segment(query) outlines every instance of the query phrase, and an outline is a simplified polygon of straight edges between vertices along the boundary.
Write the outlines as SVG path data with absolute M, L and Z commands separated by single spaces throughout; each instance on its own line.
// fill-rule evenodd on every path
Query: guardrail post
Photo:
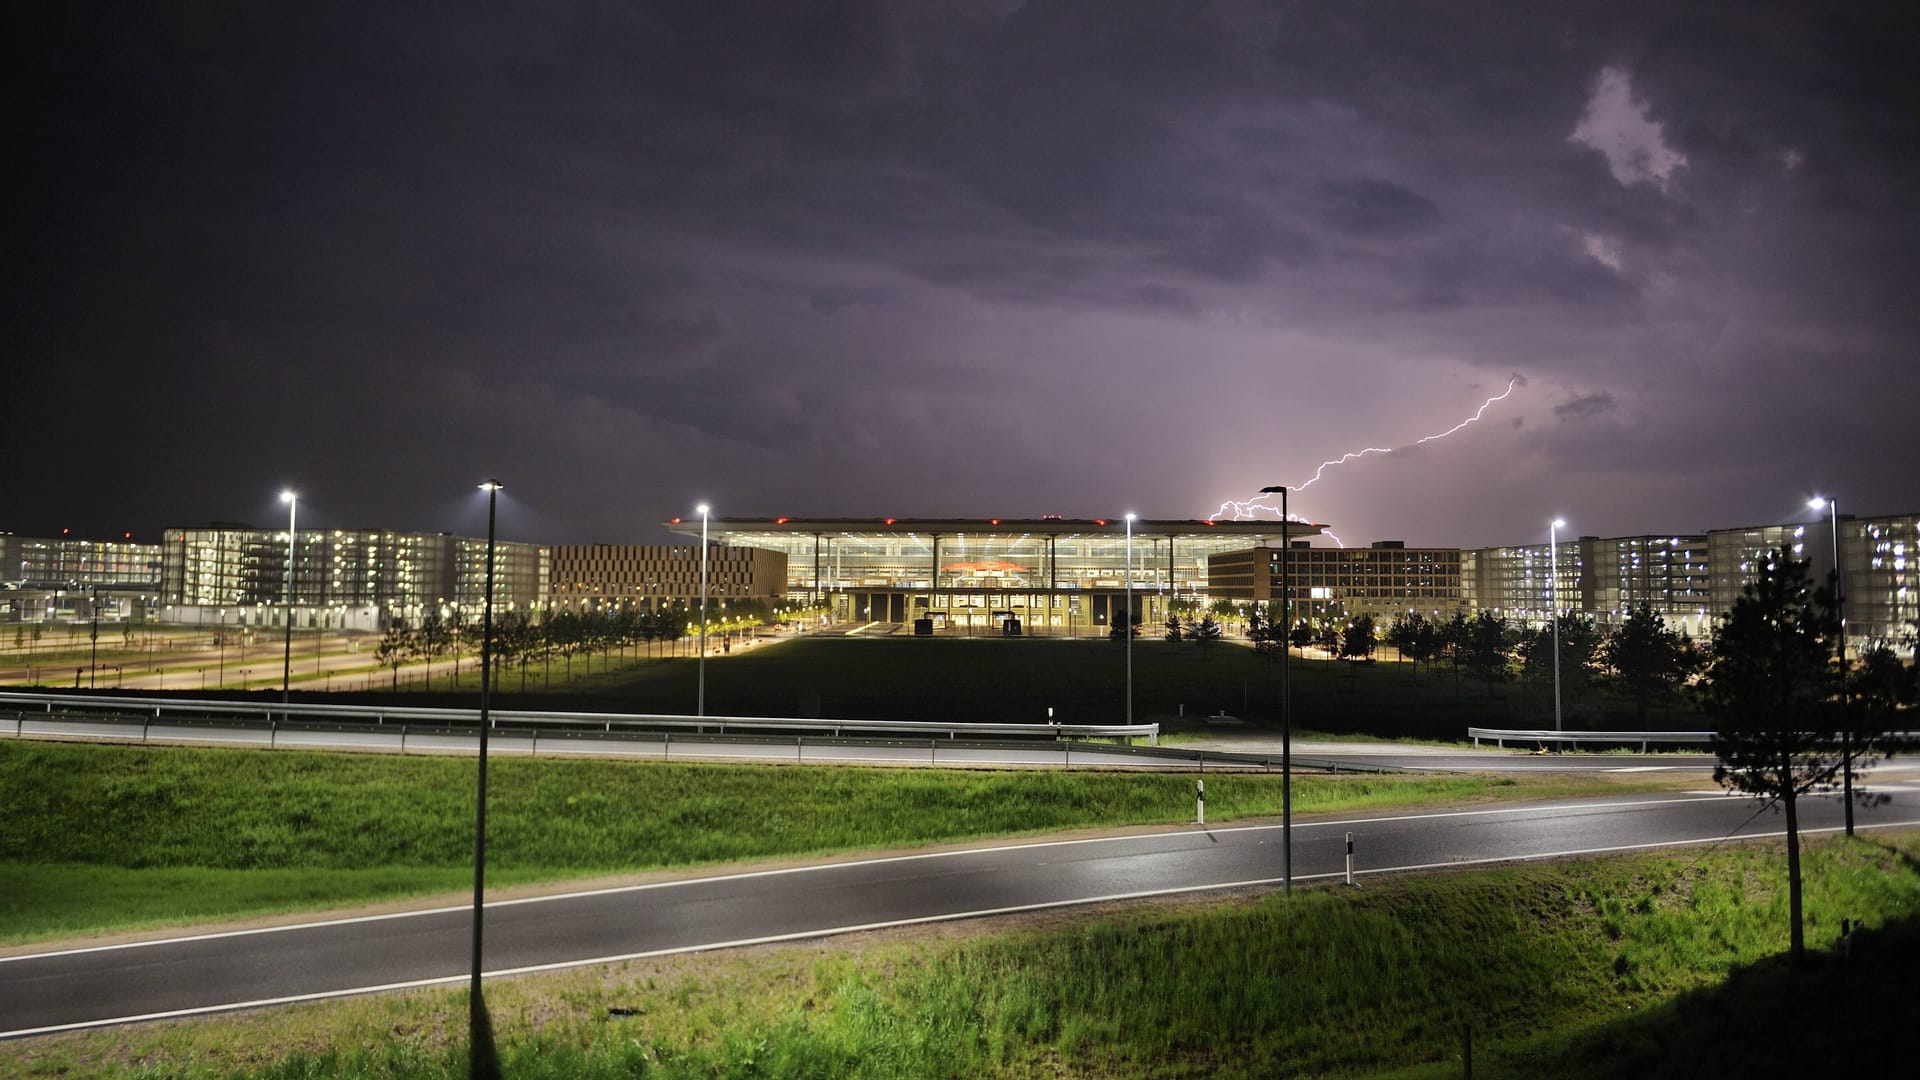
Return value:
M 401 727 L 400 752 L 404 755 L 406 752 L 406 742 L 409 725 L 403 723 Z
M 671 730 L 663 733 L 663 760 L 670 760 Z
M 1198 824 L 1205 826 L 1205 791 L 1203 779 L 1196 779 L 1196 820 Z
M 937 738 L 930 737 L 929 742 L 930 766 L 937 764 Z
M 1071 764 L 1071 739 L 1063 740 L 1064 768 L 1070 770 Z
M 804 758 L 803 752 L 804 742 L 804 735 L 796 735 L 796 762 L 803 762 Z
M 277 720 L 276 722 L 269 713 L 270 741 L 270 748 L 277 748 Z
M 1345 885 L 1354 886 L 1354 852 L 1353 833 L 1349 831 L 1346 835 L 1345 866 Z

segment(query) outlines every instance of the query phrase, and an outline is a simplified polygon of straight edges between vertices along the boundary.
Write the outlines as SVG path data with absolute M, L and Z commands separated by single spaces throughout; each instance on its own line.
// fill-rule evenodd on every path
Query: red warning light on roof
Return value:
M 990 524 L 996 526 L 1000 524 L 1000 519 L 995 518 L 990 520 Z
M 781 524 L 783 525 L 789 522 L 789 517 L 780 517 L 776 519 L 776 524 Z
M 678 524 L 682 523 L 682 519 L 679 517 L 675 517 L 671 519 L 671 524 Z
M 1206 519 L 1204 523 L 1209 526 L 1215 526 L 1216 522 L 1211 519 Z
M 896 519 L 891 517 L 885 519 L 885 524 L 889 526 L 896 524 Z
M 1106 526 L 1109 522 L 1105 519 L 1095 519 L 1095 524 L 1102 526 Z

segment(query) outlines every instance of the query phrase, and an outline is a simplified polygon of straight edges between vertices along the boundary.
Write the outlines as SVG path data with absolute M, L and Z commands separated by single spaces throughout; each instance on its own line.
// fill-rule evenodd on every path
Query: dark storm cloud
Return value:
M 1318 186 L 1318 193 L 1323 203 L 1326 219 L 1340 230 L 1365 236 L 1391 237 L 1420 232 L 1437 224 L 1441 218 L 1440 210 L 1431 200 L 1399 184 L 1370 178 L 1322 181 Z
M 1610 392 L 1601 392 L 1581 396 L 1555 406 L 1552 411 L 1562 420 L 1585 420 L 1612 412 L 1617 408 L 1616 401 Z
M 463 6 L 174 4 L 99 15 L 57 7 L 33 13 L 16 259 L 29 284 L 11 299 L 23 399 L 86 403 L 88 425 L 167 452 L 166 480 L 150 482 L 144 454 L 71 452 L 57 470 L 31 423 L 4 435 L 14 514 L 112 523 L 211 517 L 294 474 L 336 476 L 370 521 L 401 523 L 453 477 L 500 460 L 525 470 L 573 530 L 607 540 L 709 488 L 741 504 L 961 513 L 1018 499 L 1076 513 L 1140 498 L 1166 517 L 1209 511 L 1218 493 L 1339 455 L 1361 430 L 1391 446 L 1449 426 L 1523 370 L 1534 383 L 1456 441 L 1350 467 L 1314 494 L 1336 515 L 1397 536 L 1391 486 L 1416 475 L 1434 492 L 1498 459 L 1511 499 L 1477 505 L 1469 483 L 1451 514 L 1485 528 L 1552 483 L 1527 462 L 1581 469 L 1616 507 L 1648 462 L 1690 457 L 1704 474 L 1759 482 L 1731 460 L 1747 417 L 1851 429 L 1869 441 L 1814 463 L 1891 505 L 1920 502 L 1888 443 L 1911 409 L 1920 145 L 1920 68 L 1889 4 L 1815 12 L 1794 4 L 1394 6 L 1099 2 L 720 4 L 573 3 L 475 11 Z M 1200 430 L 1261 430 L 1280 388 L 1307 405 L 1272 443 L 1226 455 L 1136 452 Z M 1830 398 L 1799 385 L 1811 364 L 1859 391 Z M 1503 540 L 1432 529 L 1411 539 Z M 1731 517 L 1747 494 L 1719 484 Z

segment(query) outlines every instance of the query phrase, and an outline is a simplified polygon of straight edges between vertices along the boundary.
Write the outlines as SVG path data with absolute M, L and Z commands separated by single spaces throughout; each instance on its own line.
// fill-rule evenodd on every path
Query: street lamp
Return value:
M 280 499 L 289 505 L 289 530 L 288 553 L 284 577 L 285 610 L 282 702 L 287 705 L 289 697 L 291 654 L 291 635 L 293 592 L 293 576 L 295 553 L 295 526 L 297 511 L 297 493 L 290 489 L 282 491 Z
M 702 518 L 700 620 L 699 643 L 697 716 L 704 717 L 704 676 L 707 645 L 708 550 L 708 528 L 710 509 L 709 504 L 703 503 L 696 507 Z
M 1126 541 L 1125 615 L 1124 628 L 1126 647 L 1126 722 L 1130 726 L 1133 722 L 1133 697 L 1132 650 L 1133 628 L 1132 589 L 1132 524 L 1137 519 L 1134 513 L 1125 513 Z
M 470 991 L 470 1073 L 480 1076 L 483 1055 L 484 1005 L 481 991 L 487 766 L 490 676 L 491 611 L 494 588 L 495 560 L 495 530 L 497 494 L 504 486 L 496 480 L 491 479 L 477 486 L 488 493 L 488 529 L 479 721 L 471 980 Z
M 98 585 L 95 583 L 89 586 L 91 591 L 90 612 L 92 622 L 90 636 L 92 651 L 89 674 L 89 690 L 95 689 L 97 683 L 99 620 Z
M 1839 624 L 1839 631 L 1836 651 L 1840 666 L 1840 690 L 1843 755 L 1843 794 L 1845 833 L 1850 836 L 1854 835 L 1854 819 L 1851 760 L 1852 756 L 1851 726 L 1848 712 L 1846 644 L 1846 623 L 1844 611 L 1844 590 L 1837 524 L 1837 499 L 1816 496 L 1808 502 L 1809 509 L 1829 511 L 1834 581 L 1834 602 Z
M 1564 519 L 1556 518 L 1550 522 L 1550 571 L 1547 591 L 1553 630 L 1554 701 L 1556 732 L 1562 731 L 1560 660 L 1560 639 L 1558 625 L 1557 578 L 1557 529 L 1566 525 Z
M 1281 497 L 1281 588 L 1282 596 L 1281 687 L 1281 712 L 1283 735 L 1283 829 L 1282 836 L 1284 893 L 1291 895 L 1291 817 L 1290 772 L 1291 731 L 1290 720 L 1290 658 L 1291 634 L 1289 561 L 1290 557 L 1290 517 L 1288 509 L 1289 489 L 1285 486 L 1269 486 L 1260 490 L 1262 494 L 1278 493 Z

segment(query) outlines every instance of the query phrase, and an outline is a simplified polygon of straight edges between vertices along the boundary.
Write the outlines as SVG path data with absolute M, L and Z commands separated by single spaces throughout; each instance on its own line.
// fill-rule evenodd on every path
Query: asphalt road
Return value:
M 491 978 L 576 965 L 1171 893 L 1277 884 L 1281 866 L 1279 826 L 1260 824 L 1222 828 L 1176 827 L 1155 834 L 1008 845 L 716 876 L 488 904 L 485 970 Z M 471 911 L 459 908 L 0 957 L 0 1038 L 467 979 Z M 1673 794 L 1296 821 L 1293 840 L 1296 883 L 1341 876 L 1348 831 L 1355 836 L 1357 868 L 1362 875 L 1778 834 L 1782 821 L 1749 801 L 1716 794 Z M 1858 814 L 1863 830 L 1920 823 L 1920 785 L 1888 784 L 1889 803 Z M 1809 799 L 1801 821 L 1807 831 L 1837 829 L 1840 809 L 1831 799 Z
M 489 753 L 504 755 L 549 754 L 629 758 L 726 760 L 836 764 L 901 764 L 962 767 L 1001 766 L 1032 767 L 1091 765 L 1181 769 L 1200 768 L 1192 757 L 1156 754 L 1144 747 L 1123 756 L 1098 744 L 1034 743 L 1030 746 L 982 745 L 944 739 L 844 742 L 821 738 L 708 741 L 686 738 L 675 741 L 615 739 L 555 735 L 536 740 L 517 734 L 491 737 Z M 1577 772 L 1692 771 L 1711 773 L 1716 759 L 1710 754 L 1528 753 L 1520 750 L 1472 749 L 1386 743 L 1301 740 L 1293 745 L 1294 760 L 1304 769 L 1350 766 L 1426 771 L 1532 771 Z M 0 724 L 0 737 L 85 739 L 99 741 L 426 753 L 474 753 L 476 740 L 469 736 L 426 733 L 404 734 L 403 729 L 348 731 L 201 727 L 157 723 L 145 726 L 99 721 L 35 719 Z M 1269 759 L 1277 769 L 1281 754 L 1280 740 L 1265 736 L 1209 738 L 1178 745 L 1181 750 L 1229 753 Z

